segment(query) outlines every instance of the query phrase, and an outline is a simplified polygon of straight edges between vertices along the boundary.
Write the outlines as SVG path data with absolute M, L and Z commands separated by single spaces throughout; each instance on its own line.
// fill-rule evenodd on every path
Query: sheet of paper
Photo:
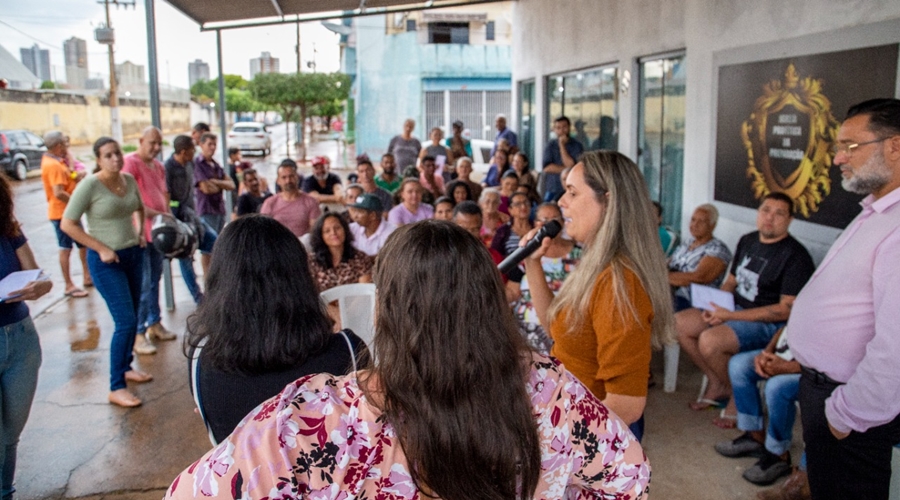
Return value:
M 15 272 L 8 275 L 2 280 L 0 280 L 0 302 L 12 298 L 11 293 L 20 290 L 26 286 L 29 282 L 39 280 L 41 275 L 41 269 L 30 270 Z
M 695 284 L 691 284 L 691 289 L 692 307 L 707 310 L 714 310 L 714 307 L 709 303 L 713 303 L 730 311 L 734 311 L 734 298 L 731 293 L 707 286 Z

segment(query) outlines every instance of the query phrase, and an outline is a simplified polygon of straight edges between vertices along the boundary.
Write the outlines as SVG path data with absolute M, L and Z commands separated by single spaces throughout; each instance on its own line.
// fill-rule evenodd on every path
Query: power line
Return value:
M 65 53 L 64 48 L 58 45 L 53 44 L 37 38 L 17 28 L 2 20 L 0 20 L 0 24 L 7 26 L 25 36 L 46 46 L 60 52 Z M 107 53 L 104 51 L 90 51 L 86 54 L 93 55 L 104 55 Z

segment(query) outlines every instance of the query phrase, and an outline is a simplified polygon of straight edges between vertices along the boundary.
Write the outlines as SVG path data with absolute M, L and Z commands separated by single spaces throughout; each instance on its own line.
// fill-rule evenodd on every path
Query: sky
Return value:
M 0 44 L 20 60 L 20 48 L 37 45 L 50 51 L 51 70 L 56 81 L 65 81 L 63 42 L 73 36 L 87 40 L 88 68 L 92 77 L 109 76 L 107 48 L 95 41 L 93 30 L 106 20 L 103 3 L 95 0 L 0 0 Z M 218 74 L 215 32 L 200 32 L 199 25 L 163 0 L 155 0 L 158 73 L 160 84 L 188 88 L 188 64 L 199 58 L 209 64 L 211 79 Z M 280 72 L 296 72 L 296 24 L 222 31 L 223 64 L 225 73 L 250 77 L 250 59 L 258 57 L 263 50 L 280 59 Z M 148 60 L 145 0 L 137 0 L 135 7 L 110 7 L 111 22 L 116 32 L 116 63 L 128 61 L 146 66 Z M 301 62 L 307 72 L 306 62 L 313 60 L 315 47 L 316 69 L 321 72 L 336 72 L 340 66 L 338 36 L 316 22 L 301 24 Z

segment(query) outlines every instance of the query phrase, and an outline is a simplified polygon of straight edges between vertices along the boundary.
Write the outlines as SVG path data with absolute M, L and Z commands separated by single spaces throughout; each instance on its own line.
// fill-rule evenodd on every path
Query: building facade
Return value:
M 425 144 L 431 128 L 439 127 L 448 134 L 454 121 L 462 121 L 470 138 L 492 140 L 494 116 L 511 112 L 511 45 L 512 40 L 511 1 L 434 10 L 354 18 L 352 34 L 347 38 L 342 56 L 342 68 L 354 78 L 353 102 L 357 151 L 376 158 L 385 152 L 391 137 L 399 133 L 406 118 L 414 118 L 417 124 L 414 134 Z
M 759 196 L 777 190 L 794 198 L 795 220 L 790 229 L 819 261 L 848 221 L 859 211 L 858 200 L 840 188 L 840 172 L 831 167 L 830 147 L 848 106 L 868 98 L 900 96 L 897 59 L 900 42 L 900 2 L 877 0 L 850 5 L 838 0 L 806 0 L 786 3 L 771 0 L 749 3 L 733 0 L 548 1 L 519 0 L 513 4 L 514 127 L 526 141 L 533 157 L 540 160 L 545 144 L 552 139 L 552 119 L 562 114 L 571 118 L 574 136 L 596 148 L 617 149 L 636 161 L 643 171 L 653 199 L 662 202 L 665 222 L 686 234 L 691 213 L 698 204 L 713 202 L 721 213 L 715 234 L 733 248 L 741 235 L 754 230 Z
M 123 87 L 134 86 L 143 86 L 147 85 L 147 80 L 145 76 L 145 67 L 142 65 L 135 64 L 129 61 L 126 61 L 115 65 L 117 79 L 117 83 Z
M 262 52 L 260 58 L 254 58 L 250 60 L 250 78 L 253 79 L 257 73 L 276 73 L 280 72 L 280 68 L 279 59 L 271 56 L 270 52 Z
M 89 76 L 86 41 L 76 37 L 72 37 L 64 42 L 64 57 L 66 72 L 66 79 L 70 88 L 77 89 L 82 89 L 86 88 L 86 82 Z
M 32 72 L 37 77 L 42 81 L 52 81 L 52 76 L 50 62 L 49 50 L 41 48 L 36 44 L 29 48 L 21 48 L 20 52 L 22 64 Z
M 206 81 L 210 80 L 210 72 L 208 63 L 205 62 L 197 58 L 194 62 L 189 63 L 189 86 L 192 87 L 197 81 L 204 80 Z

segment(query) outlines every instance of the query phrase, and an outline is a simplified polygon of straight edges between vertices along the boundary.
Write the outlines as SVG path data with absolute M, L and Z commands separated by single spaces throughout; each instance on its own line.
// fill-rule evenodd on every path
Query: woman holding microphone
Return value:
M 652 207 L 643 178 L 637 166 L 624 155 L 610 151 L 593 151 L 585 154 L 566 179 L 566 191 L 559 203 L 566 220 L 565 227 L 570 237 L 585 246 L 580 264 L 566 280 L 555 299 L 545 280 L 541 259 L 550 244 L 549 238 L 525 261 L 534 306 L 540 320 L 555 342 L 551 352 L 608 407 L 629 424 L 639 440 L 643 432 L 642 416 L 646 402 L 651 346 L 659 347 L 669 341 L 673 327 L 673 316 L 664 255 L 660 249 Z M 526 242 L 534 236 L 533 231 L 521 241 Z

